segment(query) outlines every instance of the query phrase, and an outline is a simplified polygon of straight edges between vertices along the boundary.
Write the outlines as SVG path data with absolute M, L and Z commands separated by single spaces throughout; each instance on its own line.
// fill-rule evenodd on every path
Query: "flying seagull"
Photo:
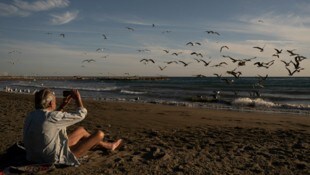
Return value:
M 264 51 L 264 47 L 260 47 L 256 46 L 252 48 L 254 48 L 260 50 L 260 52 L 263 52 Z
M 187 66 L 192 62 L 190 62 L 186 63 L 186 62 L 180 60 L 179 62 L 183 64 L 185 68 Z
M 86 62 L 90 63 L 91 62 L 95 62 L 95 60 L 93 59 L 86 59 L 82 61 L 82 63 Z
M 145 64 L 150 61 L 150 62 L 154 63 L 156 62 L 152 59 L 144 59 L 146 58 L 142 59 L 141 58 L 140 62 L 144 62 Z
M 162 72 L 167 66 L 162 66 L 164 67 L 158 66 Z
M 215 34 L 220 36 L 220 34 L 218 32 L 214 31 L 204 31 L 207 32 L 209 34 Z
M 275 49 L 277 53 L 275 54 L 281 54 L 283 49 L 280 50 L 276 48 L 273 49 Z
M 225 45 L 226 46 L 222 46 L 220 49 L 220 51 L 221 53 L 223 48 L 224 50 L 224 48 L 229 49 L 229 47 Z
M 125 27 L 130 31 L 134 31 L 134 29 L 130 27 Z
M 169 51 L 167 50 L 162 50 L 166 53 L 169 53 Z

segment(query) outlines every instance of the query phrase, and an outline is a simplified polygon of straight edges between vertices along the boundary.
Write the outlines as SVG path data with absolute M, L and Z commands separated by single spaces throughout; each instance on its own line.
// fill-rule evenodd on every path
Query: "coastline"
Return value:
M 153 76 L 0 76 L 0 81 L 9 80 L 22 80 L 26 81 L 43 80 L 164 80 L 168 79 L 168 77 L 156 76 L 157 77 Z
M 172 174 L 180 173 L 189 174 L 223 174 L 227 173 L 234 174 L 309 174 L 309 167 L 310 129 L 310 117 L 301 115 L 257 112 L 247 112 L 184 107 L 159 104 L 115 102 L 84 100 L 85 106 L 89 112 L 87 118 L 80 123 L 68 128 L 69 132 L 77 126 L 82 125 L 90 131 L 103 130 L 106 134 L 106 140 L 114 140 L 122 137 L 126 142 L 121 149 L 115 152 L 111 152 L 99 150 L 91 151 L 79 167 L 71 167 L 53 170 L 50 174 L 67 174 L 79 172 L 81 174 Z M 0 154 L 4 153 L 10 146 L 21 139 L 23 118 L 33 109 L 33 95 L 15 94 L 0 92 L 0 121 L 1 129 L 0 136 L 5 142 L 0 143 Z M 4 166 L 4 161 L 0 156 L 0 165 Z M 70 105 L 67 110 L 71 110 L 74 106 Z

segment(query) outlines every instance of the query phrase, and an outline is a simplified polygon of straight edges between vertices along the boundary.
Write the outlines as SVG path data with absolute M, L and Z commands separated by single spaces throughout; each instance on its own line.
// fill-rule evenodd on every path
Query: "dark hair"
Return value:
M 53 93 L 54 92 L 47 88 L 45 88 L 35 93 L 35 109 L 44 109 L 48 107 L 49 107 L 50 100 L 51 102 L 53 98 L 52 97 Z

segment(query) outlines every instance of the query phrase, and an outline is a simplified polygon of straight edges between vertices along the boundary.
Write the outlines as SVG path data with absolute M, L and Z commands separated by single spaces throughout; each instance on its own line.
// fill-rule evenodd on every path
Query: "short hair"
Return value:
M 45 88 L 35 93 L 35 109 L 45 109 L 49 107 L 49 103 L 53 100 L 54 92 L 47 88 Z

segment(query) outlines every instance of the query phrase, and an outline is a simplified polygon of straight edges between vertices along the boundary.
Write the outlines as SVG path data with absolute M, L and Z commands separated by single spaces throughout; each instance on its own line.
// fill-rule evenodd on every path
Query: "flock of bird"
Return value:
M 217 59 L 212 59 L 209 55 L 208 57 L 204 54 L 193 50 L 187 55 L 185 55 L 189 53 L 185 53 L 176 51 L 172 51 L 169 49 L 163 49 L 162 51 L 166 59 L 169 54 L 174 58 L 164 61 L 157 65 L 160 71 L 163 71 L 167 69 L 169 65 L 174 64 L 179 64 L 183 67 L 187 67 L 192 64 L 197 63 L 201 64 L 205 67 L 210 67 L 217 68 L 224 67 L 232 63 L 236 67 L 232 70 L 226 70 L 225 74 L 233 77 L 232 78 L 215 73 L 213 75 L 219 78 L 228 84 L 232 84 L 234 80 L 230 78 L 239 79 L 243 74 L 238 68 L 244 66 L 248 64 L 252 64 L 258 68 L 269 69 L 273 64 L 274 66 L 276 60 L 280 60 L 283 64 L 288 73 L 288 76 L 292 76 L 300 72 L 305 69 L 301 64 L 303 60 L 308 59 L 304 56 L 299 54 L 295 50 L 286 50 L 275 48 L 274 49 L 275 52 L 269 57 L 274 58 L 270 61 L 265 62 L 259 61 L 253 61 L 258 59 L 258 56 L 252 57 L 253 58 L 242 59 L 236 58 L 228 54 L 231 49 L 228 45 L 223 45 L 219 47 L 219 52 L 225 61 L 218 62 Z M 195 48 L 203 45 L 203 42 L 193 41 L 189 41 L 184 43 L 185 47 L 190 47 Z M 156 65 L 157 61 L 151 58 L 143 58 L 138 62 L 145 64 L 152 64 Z M 263 82 L 268 76 L 268 74 L 265 76 L 258 75 L 258 81 L 254 86 L 259 87 L 263 87 Z M 221 35 L 218 31 L 208 30 L 203 32 L 209 35 L 213 35 L 216 37 L 221 37 Z M 253 46 L 252 49 L 256 49 L 259 53 L 263 53 L 265 50 L 266 44 L 262 46 Z M 82 64 L 96 62 L 96 59 L 85 59 L 81 61 Z M 109 49 L 103 48 L 98 48 L 94 50 L 99 53 L 105 53 Z M 290 59 L 289 61 L 284 60 L 281 58 L 285 51 L 289 55 Z M 137 52 L 142 53 L 149 53 L 153 51 L 147 49 L 138 49 Z M 192 61 L 187 61 L 177 58 L 182 55 L 188 58 L 192 59 Z M 102 39 L 107 41 L 110 37 L 105 34 L 101 34 Z M 8 52 L 8 54 L 19 54 L 22 52 L 15 50 Z M 61 38 L 65 38 L 68 36 L 64 33 L 56 34 Z M 124 27 L 130 32 L 135 32 L 135 29 L 131 27 Z M 173 32 L 169 30 L 161 31 L 162 34 L 167 34 Z M 46 32 L 47 35 L 54 35 L 50 32 Z M 110 55 L 105 55 L 100 58 L 106 58 Z M 157 26 L 153 23 L 151 26 L 154 28 Z M 205 76 L 200 74 L 196 77 L 203 77 Z M 263 23 L 262 20 L 257 22 Z M 82 67 L 86 67 L 83 64 Z M 88 53 L 83 53 L 86 55 Z M 164 63 L 166 65 L 161 65 Z

